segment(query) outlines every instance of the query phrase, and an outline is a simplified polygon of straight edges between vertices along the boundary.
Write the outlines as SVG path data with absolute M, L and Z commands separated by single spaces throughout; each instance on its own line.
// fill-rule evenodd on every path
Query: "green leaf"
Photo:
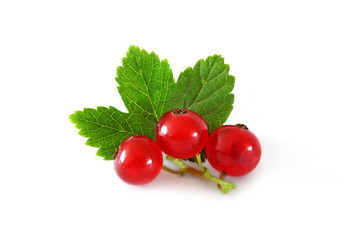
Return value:
M 167 60 L 160 61 L 158 56 L 153 52 L 149 54 L 144 50 L 140 50 L 138 47 L 130 46 L 127 56 L 122 59 L 122 66 L 118 67 L 116 80 L 119 85 L 118 90 L 122 98 L 125 105 L 130 112 L 136 113 L 145 118 L 152 120 L 156 124 L 160 117 L 166 112 L 170 110 L 167 106 L 170 97 L 175 89 L 175 84 L 172 72 L 168 63 Z
M 203 59 L 199 60 L 193 68 L 189 67 L 185 71 L 181 73 L 176 84 L 176 90 L 171 98 L 169 109 L 184 108 L 192 110 L 196 112 L 202 116 L 208 125 L 210 133 L 216 128 L 224 124 L 233 109 L 234 95 L 230 93 L 233 91 L 235 78 L 234 76 L 229 75 L 229 65 L 224 64 L 224 59 L 219 55 L 214 55 L 209 57 L 204 61 Z
M 87 145 L 98 148 L 97 155 L 102 157 L 106 160 L 112 160 L 114 151 L 124 139 L 133 135 L 144 135 L 149 137 L 155 139 L 155 128 L 158 120 L 166 111 L 170 110 L 167 104 L 171 95 L 175 89 L 175 83 L 172 72 L 167 60 L 160 61 L 159 57 L 153 52 L 149 53 L 132 45 L 122 61 L 123 66 L 118 67 L 116 80 L 119 85 L 118 90 L 129 113 L 122 112 L 113 107 L 106 108 L 101 106 L 96 109 L 85 108 L 83 111 L 77 111 L 69 117 L 79 130 L 79 134 L 87 138 Z
M 145 135 L 154 138 L 154 130 L 149 123 L 149 121 L 136 115 L 122 112 L 111 106 L 109 108 L 103 107 L 97 107 L 97 109 L 86 108 L 82 111 L 77 111 L 73 114 L 70 115 L 71 122 L 74 122 L 76 128 L 80 129 L 79 134 L 84 137 L 89 138 L 86 142 L 87 145 L 98 148 L 97 155 L 102 157 L 106 160 L 113 160 L 113 155 L 115 150 L 123 140 L 133 135 Z
M 189 68 L 181 73 L 176 84 L 170 67 L 166 59 L 161 61 L 154 52 L 149 53 L 135 46 L 131 46 L 122 61 L 122 66 L 117 68 L 116 80 L 119 85 L 118 90 L 129 113 L 122 112 L 113 107 L 98 107 L 94 109 L 86 108 L 82 111 L 77 111 L 69 117 L 79 130 L 79 134 L 87 138 L 87 145 L 98 148 L 97 154 L 107 160 L 112 160 L 114 151 L 124 139 L 133 135 L 144 135 L 154 139 L 156 125 L 160 117 L 166 112 L 176 108 L 187 108 L 196 112 L 203 116 L 211 131 L 225 122 L 231 112 L 234 96 L 230 93 L 234 86 L 234 77 L 229 74 L 229 67 L 218 54 L 199 61 L 194 68 Z

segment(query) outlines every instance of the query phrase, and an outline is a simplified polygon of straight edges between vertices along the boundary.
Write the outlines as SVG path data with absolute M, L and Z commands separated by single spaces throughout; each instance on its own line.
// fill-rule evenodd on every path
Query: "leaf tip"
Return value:
M 83 112 L 78 110 L 71 114 L 69 116 L 70 121 L 74 124 L 77 124 L 78 122 L 78 116 Z
M 129 46 L 128 51 L 140 51 L 140 48 L 138 46 L 134 45 L 130 45 L 130 48 Z

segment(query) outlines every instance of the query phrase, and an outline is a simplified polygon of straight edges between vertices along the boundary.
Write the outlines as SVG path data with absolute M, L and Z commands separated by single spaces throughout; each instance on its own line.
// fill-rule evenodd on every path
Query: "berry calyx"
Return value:
M 261 148 L 260 143 L 256 136 L 243 124 L 234 125 L 224 125 L 214 130 L 210 135 L 205 148 L 207 158 L 210 164 L 217 170 L 231 176 L 242 176 L 252 171 L 256 167 L 260 160 L 261 154 Z
M 155 141 L 148 137 L 144 136 L 132 136 L 123 141 L 120 145 L 116 150 L 114 154 L 114 162 L 115 170 L 118 176 L 123 180 L 128 183 L 138 185 L 145 184 L 151 182 L 159 173 L 162 167 L 163 161 L 162 153 L 159 146 Z
M 175 109 L 174 111 L 173 109 L 173 114 L 176 115 L 180 115 L 188 113 L 188 110 L 184 109 Z
M 176 109 L 166 113 L 160 118 L 156 128 L 156 140 L 160 146 L 161 150 L 168 155 L 175 158 L 184 159 L 193 157 L 203 149 L 206 143 L 208 136 L 208 129 L 205 121 L 199 114 L 187 109 Z
M 244 124 L 236 124 L 235 127 L 246 130 L 249 130 L 247 126 Z

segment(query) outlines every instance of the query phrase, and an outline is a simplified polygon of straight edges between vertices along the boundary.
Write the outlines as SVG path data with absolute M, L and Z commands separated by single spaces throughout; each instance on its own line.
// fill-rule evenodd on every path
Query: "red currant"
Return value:
M 198 114 L 190 110 L 182 109 L 175 109 L 177 110 L 170 111 L 164 114 L 160 119 L 157 125 L 156 130 L 156 139 L 160 146 L 162 151 L 168 155 L 175 158 L 184 159 L 189 158 L 194 156 L 201 151 L 204 147 L 206 143 L 208 136 L 208 129 L 206 123 L 202 117 Z
M 162 167 L 163 161 L 162 153 L 158 144 L 153 140 L 148 137 L 144 136 L 133 136 L 128 138 L 121 143 L 119 147 L 116 151 L 114 155 L 115 161 L 115 170 L 118 176 L 127 183 L 140 185 L 148 183 L 157 177 Z
M 256 136 L 251 132 L 249 131 L 245 125 L 239 124 L 235 126 L 229 125 L 222 126 L 216 129 L 210 134 L 205 150 L 209 162 L 214 168 L 220 172 L 224 172 L 228 175 L 233 176 L 241 176 L 247 174 L 255 168 L 259 162 L 261 155 L 261 148 L 260 143 Z

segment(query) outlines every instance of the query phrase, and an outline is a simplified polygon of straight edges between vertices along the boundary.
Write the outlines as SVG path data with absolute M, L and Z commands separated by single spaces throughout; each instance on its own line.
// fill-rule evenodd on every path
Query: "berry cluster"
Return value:
M 132 136 L 123 141 L 114 153 L 115 165 L 116 172 L 121 179 L 130 184 L 145 184 L 155 179 L 161 169 L 177 174 L 182 175 L 185 173 L 190 173 L 215 182 L 221 190 L 225 193 L 236 186 L 223 180 L 226 175 L 233 176 L 241 176 L 246 174 L 253 170 L 257 165 L 260 159 L 261 153 L 261 146 L 256 136 L 243 124 L 231 125 L 225 125 L 215 129 L 208 137 L 208 130 L 207 125 L 203 118 L 198 114 L 190 110 L 184 109 L 177 109 L 166 113 L 159 119 L 156 129 L 156 142 L 150 138 L 145 136 Z M 221 173 L 219 178 L 213 177 L 201 163 L 200 153 L 204 147 L 207 158 L 212 167 Z M 162 152 L 168 155 L 167 159 L 172 161 L 180 167 L 179 172 L 163 166 L 163 161 Z M 187 159 L 192 157 L 196 160 L 200 170 L 195 169 L 184 163 L 181 159 Z

